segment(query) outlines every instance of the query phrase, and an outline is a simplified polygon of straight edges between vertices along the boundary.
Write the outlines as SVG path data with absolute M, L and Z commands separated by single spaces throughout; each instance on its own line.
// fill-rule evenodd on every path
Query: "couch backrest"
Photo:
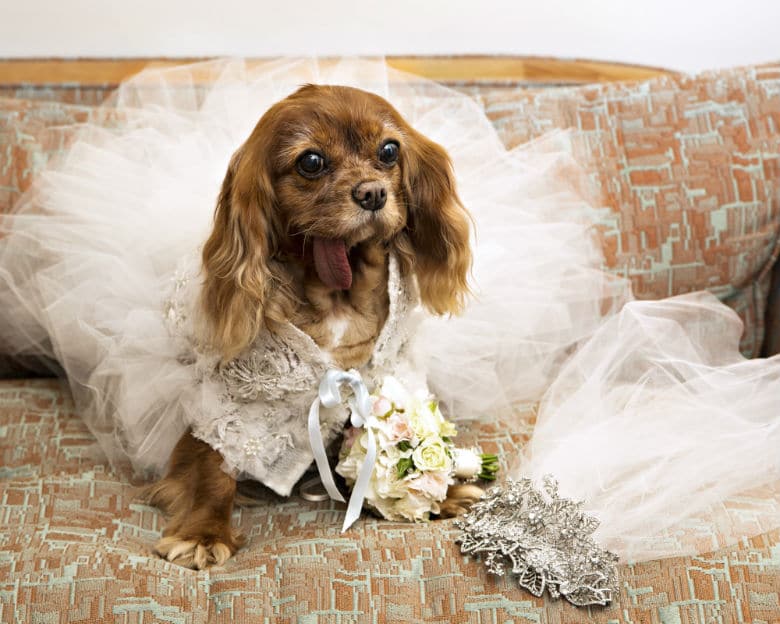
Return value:
M 780 349 L 780 328 L 771 327 L 765 341 L 766 319 L 780 324 L 780 315 L 766 314 L 774 261 L 778 256 L 780 155 L 780 64 L 705 73 L 695 77 L 664 75 L 642 82 L 624 82 L 549 88 L 530 87 L 521 80 L 455 80 L 450 85 L 471 95 L 483 105 L 505 143 L 511 148 L 559 127 L 574 129 L 576 156 L 589 173 L 597 193 L 596 215 L 605 251 L 605 269 L 630 277 L 638 298 L 657 298 L 708 288 L 738 312 L 746 324 L 741 347 L 747 356 L 758 355 L 763 343 L 773 352 Z M 35 173 L 65 150 L 75 134 L 74 125 L 88 121 L 112 126 L 117 116 L 93 106 L 112 91 L 113 84 L 92 84 L 81 87 L 72 84 L 58 90 L 54 85 L 0 87 L 0 95 L 21 97 L 0 97 L 0 191 L 0 213 L 8 210 L 29 185 Z M 780 300 L 780 276 L 775 281 L 774 301 Z
M 659 298 L 707 288 L 738 312 L 746 324 L 741 347 L 746 356 L 758 356 L 764 339 L 767 301 L 772 271 L 779 250 L 780 210 L 777 191 L 780 184 L 780 64 L 704 73 L 695 77 L 668 75 L 637 83 L 610 83 L 573 88 L 515 91 L 486 89 L 476 93 L 508 146 L 519 145 L 557 127 L 577 130 L 577 156 L 590 173 L 600 199 L 597 216 L 605 251 L 605 268 L 630 278 L 638 298 Z M 779 328 L 772 327 L 768 347 L 780 349 Z

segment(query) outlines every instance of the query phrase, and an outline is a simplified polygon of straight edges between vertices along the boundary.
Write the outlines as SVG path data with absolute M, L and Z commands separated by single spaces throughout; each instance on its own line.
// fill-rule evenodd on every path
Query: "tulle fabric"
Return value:
M 706 552 L 780 525 L 780 358 L 746 360 L 738 350 L 743 325 L 736 314 L 709 293 L 700 292 L 659 301 L 629 303 L 603 326 L 568 360 L 542 400 L 531 441 L 514 473 L 540 480 L 548 473 L 558 479 L 562 495 L 585 501 L 587 509 L 602 522 L 594 538 L 627 561 Z
M 460 195 L 475 220 L 474 297 L 463 317 L 424 319 L 414 347 L 431 385 L 457 420 L 512 413 L 512 406 L 544 397 L 531 443 L 518 458 L 515 474 L 556 476 L 563 492 L 584 499 L 602 521 L 599 537 L 626 558 L 647 558 L 707 550 L 778 525 L 772 491 L 734 505 L 735 495 L 749 487 L 770 487 L 777 469 L 777 421 L 770 409 L 778 400 L 777 360 L 744 362 L 738 355 L 739 320 L 712 297 L 701 295 L 655 303 L 632 303 L 628 282 L 600 271 L 602 256 L 593 231 L 584 178 L 571 157 L 571 136 L 559 133 L 507 152 L 480 108 L 469 98 L 424 80 L 390 71 L 382 61 L 321 62 L 306 59 L 247 64 L 241 61 L 221 61 L 146 71 L 123 84 L 104 108 L 105 126 L 87 125 L 65 158 L 40 176 L 15 213 L 0 222 L 0 352 L 50 359 L 66 374 L 81 412 L 113 465 L 134 476 L 159 475 L 193 411 L 219 409 L 219 400 L 211 385 L 194 383 L 200 373 L 177 357 L 181 350 L 165 325 L 164 306 L 175 285 L 176 267 L 193 260 L 209 231 L 218 190 L 230 156 L 270 105 L 307 82 L 351 85 L 385 96 L 415 128 L 444 146 L 452 156 Z
M 164 302 L 170 295 L 178 266 L 194 258 L 209 232 L 218 191 L 232 152 L 245 140 L 261 115 L 271 105 L 307 82 L 345 84 L 378 93 L 390 100 L 414 127 L 445 147 L 453 159 L 460 196 L 473 215 L 475 226 L 474 301 L 461 319 L 426 319 L 415 350 L 432 388 L 459 418 L 474 418 L 488 410 L 508 412 L 514 402 L 537 399 L 569 347 L 596 328 L 605 310 L 627 296 L 626 285 L 599 272 L 601 254 L 590 229 L 587 204 L 582 197 L 582 177 L 569 154 L 569 138 L 562 133 L 508 153 L 478 105 L 469 98 L 427 81 L 391 71 L 380 61 L 323 62 L 304 59 L 249 64 L 232 60 L 145 71 L 122 85 L 103 109 L 106 126 L 86 125 L 64 160 L 41 175 L 14 215 L 3 219 L 2 228 L 9 233 L 0 244 L 0 350 L 21 356 L 44 355 L 59 362 L 67 375 L 81 411 L 113 464 L 139 476 L 155 476 L 163 469 L 172 447 L 191 421 L 187 414 L 219 410 L 218 394 L 206 384 L 192 385 L 199 372 L 177 359 L 180 346 L 171 338 L 163 317 Z

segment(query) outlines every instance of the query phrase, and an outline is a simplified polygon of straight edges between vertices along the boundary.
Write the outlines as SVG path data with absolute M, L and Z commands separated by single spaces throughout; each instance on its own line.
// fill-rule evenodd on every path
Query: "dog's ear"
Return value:
M 239 353 L 253 341 L 260 329 L 270 280 L 269 260 L 271 252 L 271 220 L 274 213 L 274 192 L 268 169 L 260 160 L 254 158 L 245 144 L 233 155 L 223 182 L 215 213 L 213 231 L 203 247 L 202 260 L 204 279 L 201 297 L 201 304 L 209 343 L 220 355 L 223 361 L 230 359 Z
M 450 158 L 442 147 L 407 126 L 405 133 L 406 137 L 401 152 L 403 186 L 408 212 L 406 231 L 414 251 L 414 262 L 422 303 L 435 314 L 457 313 L 461 311 L 469 291 L 467 280 L 471 265 L 471 253 L 469 239 L 471 218 L 457 196 Z

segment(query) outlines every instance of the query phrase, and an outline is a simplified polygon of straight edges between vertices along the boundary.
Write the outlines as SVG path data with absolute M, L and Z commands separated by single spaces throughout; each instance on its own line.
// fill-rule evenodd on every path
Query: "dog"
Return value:
M 467 278 L 471 267 L 470 217 L 458 197 L 447 151 L 412 128 L 387 101 L 376 95 L 349 87 L 306 85 L 268 110 L 232 158 L 219 195 L 212 231 L 203 248 L 199 334 L 224 364 L 245 350 L 261 332 L 272 332 L 280 323 L 291 323 L 311 337 L 343 370 L 365 365 L 388 315 L 388 257 L 395 254 L 402 274 L 415 276 L 421 302 L 433 315 L 460 313 L 469 293 Z M 223 469 L 220 453 L 187 432 L 175 446 L 166 476 L 147 491 L 147 501 L 162 508 L 169 518 L 161 540 L 154 547 L 159 556 L 196 570 L 224 563 L 245 541 L 230 523 L 237 490 L 236 480 Z M 442 507 L 443 517 L 461 513 L 482 494 L 476 486 L 452 486 Z

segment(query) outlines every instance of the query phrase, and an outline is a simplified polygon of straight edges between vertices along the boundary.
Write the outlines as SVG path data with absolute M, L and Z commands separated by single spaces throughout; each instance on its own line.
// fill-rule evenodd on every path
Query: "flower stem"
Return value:
M 481 454 L 480 457 L 482 461 L 481 470 L 477 475 L 480 479 L 488 481 L 494 481 L 496 478 L 496 474 L 500 468 L 497 455 L 493 454 Z

